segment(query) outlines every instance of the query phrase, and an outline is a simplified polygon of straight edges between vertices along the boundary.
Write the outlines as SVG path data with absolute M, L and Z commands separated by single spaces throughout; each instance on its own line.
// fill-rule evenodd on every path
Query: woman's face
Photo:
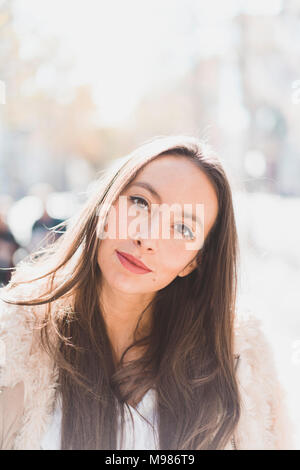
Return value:
M 101 240 L 98 253 L 98 264 L 105 280 L 111 288 L 130 294 L 154 293 L 168 285 L 178 276 L 187 276 L 196 266 L 196 256 L 217 216 L 218 208 L 217 197 L 213 186 L 203 171 L 187 157 L 168 156 L 159 156 L 148 163 L 121 193 L 114 203 L 107 217 L 105 229 L 107 237 Z M 151 271 L 147 271 L 136 268 L 123 257 L 119 252 L 131 255 L 148 267 Z M 185 214 L 191 213 L 199 218 L 204 227 Z M 123 196 L 122 203 L 119 196 Z M 146 186 L 156 192 L 150 191 Z

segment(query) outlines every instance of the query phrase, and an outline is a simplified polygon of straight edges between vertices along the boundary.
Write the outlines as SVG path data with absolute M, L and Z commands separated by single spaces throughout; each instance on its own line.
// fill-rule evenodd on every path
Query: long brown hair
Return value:
M 64 225 L 66 229 L 59 239 L 34 253 L 18 264 L 9 284 L 3 289 L 8 303 L 30 306 L 45 305 L 37 315 L 42 349 L 52 357 L 59 371 L 57 385 L 62 397 L 62 449 L 117 449 L 118 415 L 122 417 L 121 430 L 124 426 L 124 411 L 129 402 L 138 403 L 149 389 L 155 389 L 157 401 L 159 449 L 223 449 L 232 436 L 240 417 L 240 398 L 234 370 L 233 342 L 234 338 L 233 326 L 236 302 L 238 245 L 231 190 L 227 177 L 218 157 L 207 143 L 194 137 L 180 136 L 160 136 L 146 142 L 133 152 L 115 161 L 101 172 L 86 202 L 74 217 L 56 226 L 54 231 Z M 215 189 L 218 200 L 218 215 L 198 254 L 201 259 L 195 270 L 185 277 L 177 277 L 168 285 L 157 292 L 151 304 L 153 311 L 153 322 L 150 334 L 135 340 L 123 354 L 119 363 L 115 363 L 111 344 L 99 303 L 99 296 L 94 294 L 101 289 L 101 273 L 97 261 L 97 254 L 100 242 L 99 231 L 103 229 L 109 208 L 116 198 L 147 162 L 161 155 L 175 155 L 192 159 L 209 178 Z M 25 283 L 35 286 L 41 285 L 43 292 L 37 297 L 17 300 L 18 286 Z M 142 346 L 145 352 L 139 358 L 124 364 L 124 358 L 129 349 Z M 60 299 L 66 308 L 55 308 Z

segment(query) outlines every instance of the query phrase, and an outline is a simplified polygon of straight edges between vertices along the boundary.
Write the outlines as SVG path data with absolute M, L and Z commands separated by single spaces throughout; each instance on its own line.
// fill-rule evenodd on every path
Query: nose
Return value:
M 155 252 L 157 251 L 158 245 L 157 227 L 154 225 L 158 223 L 156 216 L 149 225 L 149 218 L 146 218 L 141 221 L 136 232 L 132 234 L 132 238 L 135 244 L 141 248 L 143 248 L 148 251 Z

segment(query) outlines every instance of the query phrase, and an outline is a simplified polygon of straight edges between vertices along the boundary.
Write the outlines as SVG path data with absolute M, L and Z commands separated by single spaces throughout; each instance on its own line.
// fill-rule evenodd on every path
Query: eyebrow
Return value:
M 147 190 L 161 203 L 162 201 L 161 197 L 157 191 L 148 183 L 146 182 L 138 181 L 133 183 L 129 186 L 136 186 L 141 187 Z M 199 223 L 202 228 L 203 228 L 203 224 L 201 220 L 195 214 L 185 213 L 185 216 L 190 218 L 194 221 Z

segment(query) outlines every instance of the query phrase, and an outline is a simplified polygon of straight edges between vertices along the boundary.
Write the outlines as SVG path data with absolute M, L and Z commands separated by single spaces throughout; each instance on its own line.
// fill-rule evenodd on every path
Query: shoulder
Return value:
M 0 288 L 0 386 L 5 387 L 12 387 L 30 373 L 30 368 L 34 358 L 38 362 L 40 357 L 44 355 L 40 347 L 40 329 L 38 328 L 44 316 L 45 309 L 45 305 L 25 306 L 8 303 L 3 299 L 20 300 L 27 300 L 37 297 L 40 291 L 39 285 L 24 284 L 19 286 L 11 291 L 5 287 Z
M 236 317 L 234 331 L 234 353 L 239 356 L 237 372 L 237 380 L 239 387 L 241 407 L 241 415 L 238 430 L 238 443 L 240 448 L 249 449 L 280 449 L 293 448 L 293 435 L 294 427 L 288 412 L 286 392 L 280 382 L 273 349 L 263 330 L 262 321 L 252 313 L 245 313 Z
M 234 350 L 235 354 L 240 356 L 240 359 L 242 359 L 253 366 L 259 367 L 264 361 L 264 359 L 270 361 L 273 355 L 271 346 L 264 332 L 261 320 L 251 312 L 249 313 L 243 313 L 236 316 L 234 326 Z
M 23 306 L 6 303 L 3 299 L 12 295 L 1 288 L 0 293 L 0 426 L 0 447 L 21 449 L 38 448 L 41 433 L 49 416 L 54 399 L 56 386 L 57 372 L 53 359 L 40 346 L 40 330 L 36 326 L 45 306 Z M 30 298 L 30 291 L 25 289 L 21 296 L 21 290 L 16 293 L 16 297 L 24 299 Z
M 0 348 L 1 386 L 13 386 L 18 382 L 22 366 L 25 364 L 30 352 L 32 337 L 32 330 L 31 326 L 34 322 L 34 314 L 30 308 L 7 303 L 2 299 L 6 297 L 6 292 L 5 288 L 0 288 Z
M 264 331 L 263 325 L 261 320 L 251 312 L 240 314 L 236 317 L 234 331 L 234 349 L 235 355 L 239 356 L 238 377 L 243 380 L 243 384 L 249 384 L 252 382 L 257 387 L 260 383 L 263 387 L 265 398 L 268 394 L 273 392 L 274 386 L 278 384 L 278 373 L 272 344 L 267 337 Z
M 22 424 L 22 419 L 24 408 L 24 382 L 20 382 L 12 387 L 2 388 L 0 390 L 0 449 L 5 450 L 13 449 L 15 437 L 17 434 Z

